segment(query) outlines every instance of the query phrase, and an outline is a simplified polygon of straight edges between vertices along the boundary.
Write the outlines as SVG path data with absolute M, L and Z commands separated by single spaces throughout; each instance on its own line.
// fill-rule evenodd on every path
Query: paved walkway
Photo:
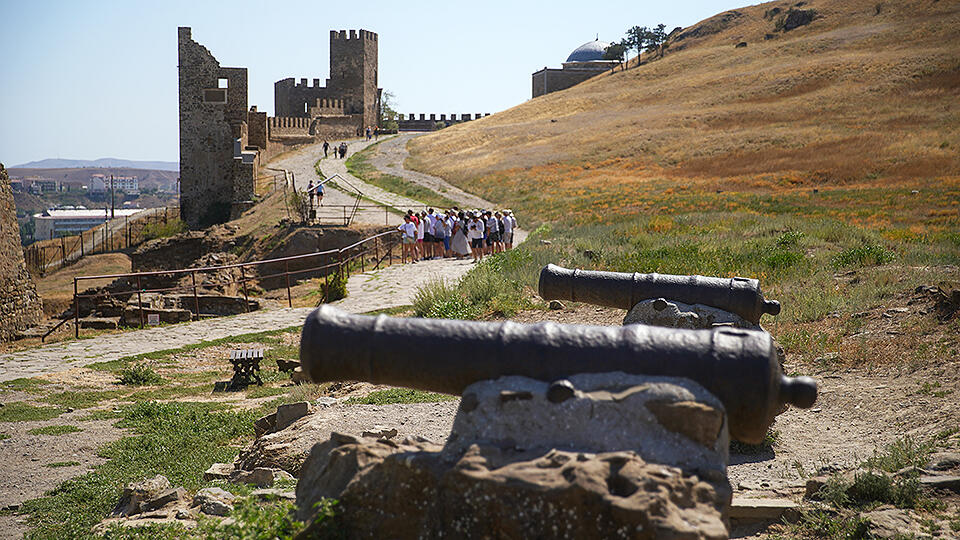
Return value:
M 173 348 L 231 336 L 301 325 L 312 308 L 283 308 L 135 331 L 64 342 L 0 356 L 0 381 L 63 371 L 97 362 L 110 361 L 127 356 Z M 442 259 L 403 265 L 398 264 L 376 272 L 354 274 L 347 283 L 348 297 L 333 304 L 348 312 L 359 313 L 412 304 L 417 288 L 433 279 L 458 280 L 473 266 L 470 260 Z M 322 155 L 322 146 L 310 146 L 271 165 L 295 172 L 297 186 L 304 189 L 309 179 L 318 180 L 313 166 Z M 382 203 L 401 207 L 420 206 L 418 202 L 382 190 L 347 174 L 342 160 L 327 159 L 322 164 L 324 174 L 339 173 L 358 185 L 364 193 Z M 411 137 L 406 134 L 380 145 L 384 152 L 379 152 L 374 165 L 397 159 L 402 164 L 406 141 Z M 436 190 L 443 180 L 392 166 L 388 171 Z M 472 196 L 450 186 L 445 194 L 467 207 L 477 206 L 492 207 L 490 203 L 474 197 L 478 202 L 468 202 Z M 382 210 L 358 213 L 358 221 L 373 224 L 383 224 Z M 329 189 L 323 202 L 342 200 L 352 201 L 350 196 L 337 190 Z M 348 146 L 351 154 L 369 145 L 368 141 L 354 141 Z M 519 229 L 516 234 L 516 244 L 521 243 L 527 234 Z

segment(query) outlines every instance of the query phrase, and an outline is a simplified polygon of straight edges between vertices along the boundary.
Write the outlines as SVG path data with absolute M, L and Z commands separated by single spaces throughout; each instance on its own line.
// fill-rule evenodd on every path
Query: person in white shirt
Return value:
M 473 213 L 470 217 L 467 223 L 467 237 L 470 242 L 471 250 L 473 257 L 473 262 L 477 262 L 478 260 L 482 260 L 484 247 L 484 225 L 477 212 Z
M 516 227 L 516 220 L 511 210 L 508 209 L 504 211 L 503 223 L 505 232 L 503 241 L 507 250 L 513 249 L 513 238 L 514 230 Z
M 402 263 L 405 263 L 408 256 L 411 262 L 416 262 L 415 257 L 415 251 L 417 231 L 417 227 L 412 221 L 409 215 L 404 215 L 404 223 L 397 228 L 401 231 L 402 251 Z
M 425 218 L 426 214 L 421 212 L 417 226 L 417 242 L 416 255 L 417 259 L 421 259 L 425 258 L 424 249 L 424 240 Z

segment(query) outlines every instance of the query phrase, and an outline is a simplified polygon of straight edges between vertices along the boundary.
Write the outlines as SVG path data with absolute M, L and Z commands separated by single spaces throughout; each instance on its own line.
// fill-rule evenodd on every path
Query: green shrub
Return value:
M 874 266 L 884 264 L 895 259 L 895 254 L 879 244 L 862 244 L 862 245 L 845 249 L 833 258 L 832 263 L 835 268 L 855 266 Z
M 164 379 L 150 367 L 146 365 L 140 364 L 123 368 L 119 373 L 118 384 L 130 386 L 156 385 L 164 383 Z
M 338 272 L 334 272 L 328 276 L 325 280 L 321 282 L 321 292 L 323 296 L 323 303 L 329 303 L 339 300 L 347 296 L 347 283 L 348 277 L 345 271 L 343 276 Z
M 14 402 L 12 403 L 6 403 L 4 407 L 0 408 L 0 422 L 40 421 L 55 418 L 65 411 L 58 407 L 38 407 L 22 402 Z
M 150 223 L 145 225 L 141 230 L 141 234 L 143 241 L 147 241 L 159 238 L 174 236 L 187 230 L 186 223 L 179 219 L 171 219 L 164 223 Z

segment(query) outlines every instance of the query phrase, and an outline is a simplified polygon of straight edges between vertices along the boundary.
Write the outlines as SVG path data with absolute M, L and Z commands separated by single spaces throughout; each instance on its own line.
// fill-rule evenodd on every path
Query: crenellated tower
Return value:
M 380 99 L 378 84 L 378 34 L 361 29 L 346 31 L 330 31 L 330 77 L 327 81 L 327 88 L 335 95 L 345 101 L 345 114 L 359 114 L 363 116 L 362 126 L 373 126 L 377 124 Z

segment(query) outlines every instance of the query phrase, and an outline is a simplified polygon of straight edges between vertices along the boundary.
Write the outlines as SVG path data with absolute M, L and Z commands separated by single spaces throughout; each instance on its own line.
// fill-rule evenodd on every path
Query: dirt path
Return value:
M 464 208 L 497 208 L 496 204 L 464 191 L 441 178 L 416 171 L 405 169 L 403 164 L 409 155 L 406 147 L 408 140 L 423 135 L 418 133 L 404 133 L 384 141 L 375 147 L 375 152 L 370 161 L 376 168 L 386 173 L 402 177 L 407 180 L 416 183 L 457 202 Z

